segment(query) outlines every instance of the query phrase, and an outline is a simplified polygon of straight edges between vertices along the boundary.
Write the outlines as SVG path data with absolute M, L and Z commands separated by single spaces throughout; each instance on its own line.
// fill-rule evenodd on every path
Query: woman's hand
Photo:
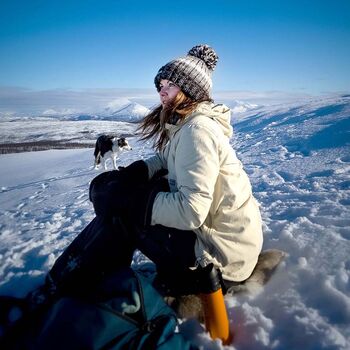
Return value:
M 89 199 L 93 204 L 96 215 L 110 215 L 117 214 L 120 209 L 126 206 L 126 201 L 129 195 L 129 193 L 132 189 L 145 184 L 148 182 L 148 169 L 147 165 L 144 161 L 140 160 L 134 162 L 126 167 L 120 167 L 120 170 L 116 170 L 105 172 L 95 177 L 92 181 L 89 188 Z

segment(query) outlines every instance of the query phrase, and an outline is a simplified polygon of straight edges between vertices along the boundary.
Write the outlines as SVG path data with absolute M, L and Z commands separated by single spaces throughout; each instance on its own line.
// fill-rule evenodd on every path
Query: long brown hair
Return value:
M 178 120 L 183 120 L 196 109 L 197 105 L 201 102 L 209 100 L 205 99 L 198 101 L 194 101 L 180 90 L 173 101 L 164 108 L 161 104 L 151 111 L 140 123 L 140 126 L 138 127 L 137 132 L 142 135 L 141 140 L 145 140 L 154 139 L 153 146 L 157 151 L 163 150 L 169 138 L 165 126 L 166 123 L 170 123 L 174 120 L 174 116 Z

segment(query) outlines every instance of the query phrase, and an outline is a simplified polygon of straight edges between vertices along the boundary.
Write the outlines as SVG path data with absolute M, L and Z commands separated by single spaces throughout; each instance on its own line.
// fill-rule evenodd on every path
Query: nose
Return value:
M 168 87 L 166 86 L 161 86 L 159 90 L 159 94 L 163 96 L 167 93 L 168 89 Z

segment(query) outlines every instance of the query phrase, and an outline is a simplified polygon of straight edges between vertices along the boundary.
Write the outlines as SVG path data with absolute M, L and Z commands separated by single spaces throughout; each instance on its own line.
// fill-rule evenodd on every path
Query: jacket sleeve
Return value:
M 187 126 L 181 130 L 180 138 L 176 148 L 175 159 L 175 171 L 178 191 L 167 193 L 162 192 L 158 194 L 153 205 L 152 218 L 151 225 L 160 224 L 166 226 L 184 230 L 192 230 L 201 226 L 207 217 L 213 198 L 213 194 L 219 171 L 219 149 L 218 134 L 206 126 L 195 124 Z

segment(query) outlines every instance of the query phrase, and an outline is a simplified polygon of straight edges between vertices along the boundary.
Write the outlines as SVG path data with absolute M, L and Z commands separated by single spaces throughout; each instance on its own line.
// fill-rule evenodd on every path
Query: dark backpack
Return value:
M 180 333 L 175 333 L 177 318 L 175 312 L 165 303 L 163 298 L 154 288 L 150 280 L 139 272 L 134 271 L 130 268 L 126 268 L 113 275 L 103 282 L 94 292 L 94 297 L 81 299 L 70 297 L 61 298 L 51 307 L 45 317 L 42 328 L 35 344 L 35 349 L 63 349 L 67 350 L 92 349 L 153 349 L 170 350 L 179 349 L 183 350 L 196 348 L 185 340 Z

